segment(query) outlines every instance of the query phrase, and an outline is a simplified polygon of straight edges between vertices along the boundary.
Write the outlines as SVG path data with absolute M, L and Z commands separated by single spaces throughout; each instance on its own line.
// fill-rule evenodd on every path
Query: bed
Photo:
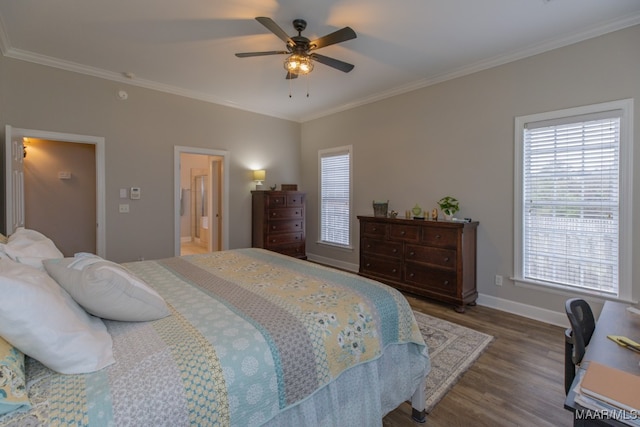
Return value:
M 152 321 L 126 321 L 101 319 L 112 340 L 113 362 L 96 372 L 77 374 L 59 374 L 30 356 L 25 357 L 26 385 L 31 408 L 0 415 L 0 426 L 51 425 L 130 426 L 259 426 L 382 426 L 382 416 L 410 399 L 415 416 L 424 415 L 424 380 L 430 369 L 428 351 L 407 301 L 398 291 L 379 282 L 261 249 L 249 248 L 123 264 L 127 271 L 150 286 L 166 303 L 168 315 Z

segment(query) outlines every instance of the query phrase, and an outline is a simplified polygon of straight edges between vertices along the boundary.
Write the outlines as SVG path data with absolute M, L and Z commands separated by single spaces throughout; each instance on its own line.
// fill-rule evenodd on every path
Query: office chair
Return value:
M 584 299 L 578 298 L 573 298 L 566 301 L 565 306 L 566 311 L 571 327 L 565 330 L 565 392 L 567 394 L 575 377 L 576 367 L 582 360 L 585 353 L 586 346 L 589 344 L 595 328 L 595 321 L 592 310 L 589 305 Z

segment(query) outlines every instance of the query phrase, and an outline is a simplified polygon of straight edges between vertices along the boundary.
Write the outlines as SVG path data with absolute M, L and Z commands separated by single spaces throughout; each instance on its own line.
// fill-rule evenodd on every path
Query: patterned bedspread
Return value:
M 353 366 L 377 359 L 389 345 L 411 343 L 417 347 L 426 372 L 428 363 L 426 347 L 407 301 L 396 290 L 374 281 L 259 249 L 239 249 L 208 254 L 130 263 L 125 266 L 152 285 L 167 301 L 173 315 L 157 321 L 136 323 L 104 321 L 113 338 L 116 364 L 95 373 L 83 375 L 59 375 L 27 357 L 28 388 L 34 408 L 29 413 L 0 419 L 0 425 L 151 425 L 259 425 L 309 397 Z

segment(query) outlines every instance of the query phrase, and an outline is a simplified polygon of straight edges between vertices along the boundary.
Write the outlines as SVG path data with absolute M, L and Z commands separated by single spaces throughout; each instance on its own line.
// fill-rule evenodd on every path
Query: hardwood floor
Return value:
M 406 403 L 387 415 L 383 421 L 385 427 L 423 426 L 427 427 L 438 426 L 572 426 L 573 414 L 563 408 L 564 396 L 563 376 L 564 340 L 564 328 L 532 320 L 482 306 L 468 307 L 465 314 L 456 313 L 450 306 L 406 295 L 409 302 L 414 309 L 491 335 L 495 338 L 488 348 L 430 413 L 425 424 L 414 423 L 410 417 L 411 407 Z

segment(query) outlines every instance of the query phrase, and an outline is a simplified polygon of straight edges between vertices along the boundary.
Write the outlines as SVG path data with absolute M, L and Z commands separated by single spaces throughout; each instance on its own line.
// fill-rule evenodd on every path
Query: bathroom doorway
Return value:
M 177 190 L 177 212 L 179 235 L 178 239 L 179 245 L 176 249 L 176 255 L 185 255 L 223 250 L 226 246 L 226 224 L 224 212 L 226 205 L 226 189 L 225 171 L 226 153 L 213 150 L 206 150 L 202 152 L 184 147 L 176 147 L 176 154 L 178 163 Z

